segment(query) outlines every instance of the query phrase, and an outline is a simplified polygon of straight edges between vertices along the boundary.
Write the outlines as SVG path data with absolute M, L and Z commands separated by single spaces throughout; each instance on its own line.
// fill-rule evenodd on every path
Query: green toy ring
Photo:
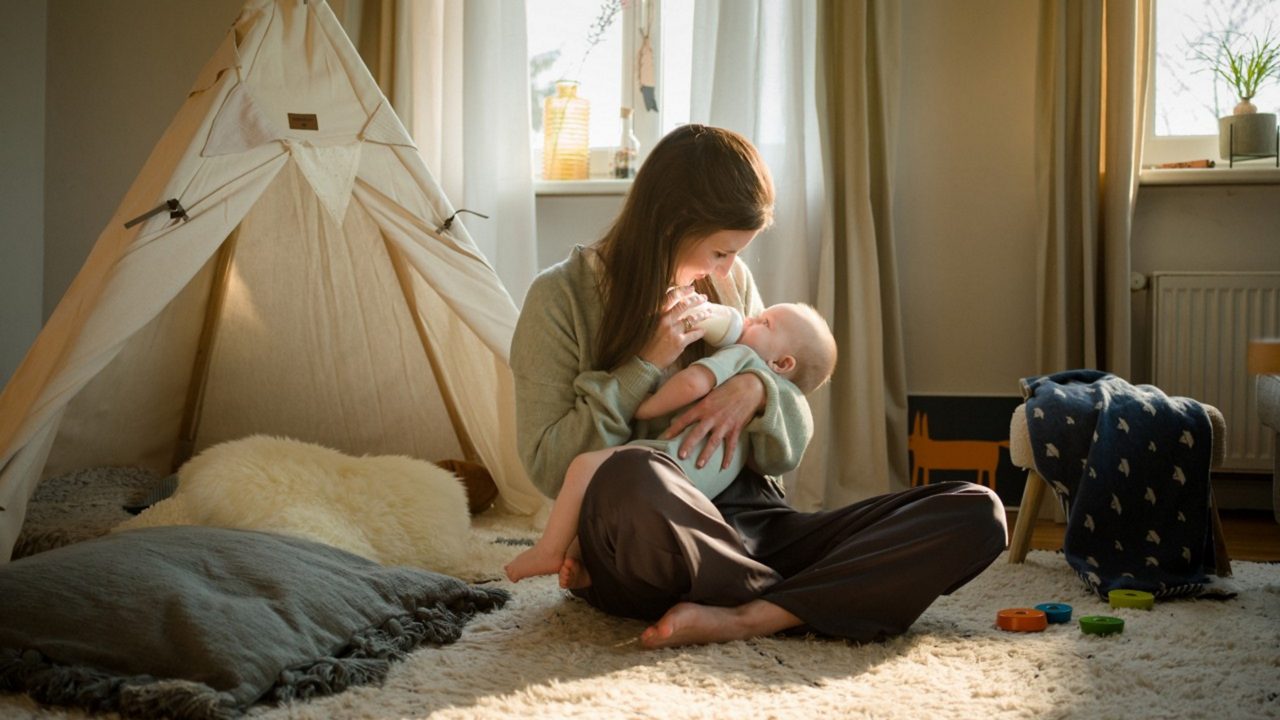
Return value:
M 1124 620 L 1119 618 L 1107 616 L 1082 616 L 1079 621 L 1082 632 L 1086 634 L 1105 635 L 1114 634 L 1123 632 L 1124 626 Z

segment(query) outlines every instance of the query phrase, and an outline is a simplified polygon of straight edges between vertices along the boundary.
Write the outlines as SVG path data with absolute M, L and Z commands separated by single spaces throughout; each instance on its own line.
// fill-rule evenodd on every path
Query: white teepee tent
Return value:
M 430 460 L 465 458 L 484 464 L 495 478 L 505 508 L 531 514 L 543 501 L 525 475 L 515 450 L 513 383 L 506 358 L 518 310 L 485 259 L 479 254 L 450 205 L 330 10 L 322 0 L 250 0 L 151 155 L 61 302 L 0 397 L 0 563 L 9 557 L 38 480 L 70 470 L 103 465 L 143 465 L 165 473 L 208 445 L 261 431 L 316 442 L 353 454 L 404 454 Z M 132 224 L 155 207 L 164 211 Z

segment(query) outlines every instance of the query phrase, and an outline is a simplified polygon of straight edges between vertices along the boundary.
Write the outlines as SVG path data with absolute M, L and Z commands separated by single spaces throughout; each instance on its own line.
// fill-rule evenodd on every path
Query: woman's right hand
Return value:
M 667 292 L 658 325 L 653 335 L 640 351 L 640 358 L 659 368 L 664 369 L 674 363 L 689 344 L 704 337 L 705 330 L 692 324 L 700 317 L 696 314 L 689 316 L 688 324 L 682 318 L 686 311 L 707 301 L 706 296 L 698 293 L 690 286 L 672 288 Z

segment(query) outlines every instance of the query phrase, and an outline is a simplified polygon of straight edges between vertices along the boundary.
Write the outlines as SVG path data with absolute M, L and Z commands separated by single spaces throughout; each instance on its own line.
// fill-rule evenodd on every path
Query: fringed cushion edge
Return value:
M 511 596 L 507 591 L 495 588 L 467 588 L 463 592 L 451 598 L 417 606 L 414 611 L 390 618 L 377 627 L 371 627 L 357 633 L 339 655 L 322 659 L 283 671 L 267 695 L 267 699 L 276 703 L 305 700 L 320 696 L 339 693 L 352 686 L 382 683 L 389 671 L 391 663 L 402 659 L 409 653 L 423 645 L 443 646 L 458 640 L 466 623 L 475 615 L 502 607 Z
M 0 690 L 25 693 L 41 704 L 81 707 L 95 713 L 116 712 L 129 718 L 189 718 L 193 720 L 229 720 L 241 716 L 247 708 L 238 706 L 229 693 L 217 691 L 203 683 L 144 675 L 122 676 L 89 667 L 60 664 L 36 650 L 0 649 Z M 380 624 L 357 632 L 339 654 L 282 671 L 264 699 L 277 703 L 302 700 L 338 693 L 352 686 L 382 683 L 392 664 L 424 644 L 443 645 L 457 641 L 466 623 L 476 614 L 503 607 L 511 595 L 497 588 L 466 588 L 464 592 L 446 601 L 417 598 L 418 606 L 411 612 L 391 617 Z
M 82 707 L 94 713 L 115 712 L 125 716 L 154 718 L 175 717 L 203 720 L 222 720 L 237 717 L 242 714 L 229 693 L 220 693 L 201 683 L 179 680 L 165 680 L 146 675 L 122 676 L 84 666 L 70 666 L 57 663 L 35 650 L 6 649 L 0 649 L 0 690 L 25 693 L 41 704 Z

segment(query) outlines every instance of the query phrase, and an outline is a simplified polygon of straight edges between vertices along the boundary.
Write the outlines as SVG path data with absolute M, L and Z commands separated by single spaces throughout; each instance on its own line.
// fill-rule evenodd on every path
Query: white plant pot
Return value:
M 1219 121 L 1219 157 L 1226 159 L 1235 156 L 1263 155 L 1270 156 L 1276 154 L 1277 132 L 1277 122 L 1275 113 L 1252 113 L 1222 117 Z

